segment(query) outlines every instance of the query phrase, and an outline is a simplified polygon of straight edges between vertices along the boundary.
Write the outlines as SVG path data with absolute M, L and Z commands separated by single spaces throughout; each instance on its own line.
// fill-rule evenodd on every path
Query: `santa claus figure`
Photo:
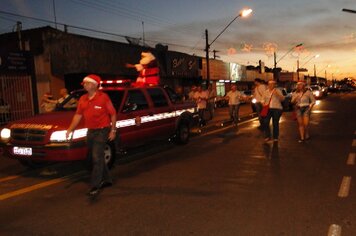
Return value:
M 136 80 L 136 85 L 158 85 L 160 80 L 159 75 L 159 68 L 156 59 L 152 53 L 150 52 L 142 52 L 141 55 L 141 59 L 139 63 L 140 64 L 131 65 L 133 64 L 127 64 L 127 67 L 132 68 L 137 68 L 135 69 L 139 72 L 139 76 Z

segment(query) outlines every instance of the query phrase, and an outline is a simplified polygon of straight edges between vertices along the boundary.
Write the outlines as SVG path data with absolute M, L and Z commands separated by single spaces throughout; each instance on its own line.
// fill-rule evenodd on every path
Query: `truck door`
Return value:
M 124 99 L 124 103 L 119 115 L 119 134 L 120 140 L 122 145 L 126 147 L 131 147 L 141 145 L 145 143 L 150 139 L 152 135 L 150 132 L 150 123 L 144 121 L 144 117 L 153 114 L 150 108 L 149 104 L 145 95 L 141 89 L 129 89 Z
M 156 133 L 156 137 L 161 139 L 162 138 L 167 138 L 173 135 L 175 130 L 175 124 L 176 116 L 175 111 L 167 95 L 163 89 L 158 87 L 159 88 L 148 88 L 147 91 L 150 97 L 154 107 L 154 115 L 155 119 L 152 121 L 152 125 L 151 127 L 152 131 Z

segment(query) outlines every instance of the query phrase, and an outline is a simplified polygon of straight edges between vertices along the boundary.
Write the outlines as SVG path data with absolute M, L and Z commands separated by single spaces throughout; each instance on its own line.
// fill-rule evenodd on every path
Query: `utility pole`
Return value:
M 57 30 L 57 25 L 56 14 L 55 1 L 56 0 L 53 0 L 53 7 L 54 15 L 55 27 Z
M 316 65 L 314 63 L 314 76 L 316 79 Z
M 16 27 L 17 35 L 18 33 L 19 46 L 19 50 L 21 51 L 23 50 L 22 41 L 21 31 L 22 29 L 22 25 L 21 21 L 17 21 Z
M 143 37 L 143 46 L 145 46 L 145 32 L 144 25 L 144 21 L 142 21 Z
M 220 51 L 214 49 L 213 52 L 213 58 L 215 59 L 220 57 L 215 54 L 218 52 Z
M 207 76 L 206 74 L 207 80 L 207 86 L 209 86 L 210 82 L 210 74 L 209 59 L 209 52 L 210 46 L 208 42 L 208 31 L 207 29 L 205 30 L 206 44 L 205 48 L 206 52 L 206 70 Z

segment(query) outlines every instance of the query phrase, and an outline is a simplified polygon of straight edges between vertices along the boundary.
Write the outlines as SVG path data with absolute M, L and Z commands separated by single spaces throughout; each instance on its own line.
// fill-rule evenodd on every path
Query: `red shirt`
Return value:
M 85 126 L 90 129 L 95 129 L 107 127 L 111 126 L 111 115 L 117 114 L 114 108 L 110 99 L 107 94 L 100 91 L 97 91 L 93 98 L 89 101 L 88 94 L 83 95 L 79 100 L 76 113 L 84 116 Z

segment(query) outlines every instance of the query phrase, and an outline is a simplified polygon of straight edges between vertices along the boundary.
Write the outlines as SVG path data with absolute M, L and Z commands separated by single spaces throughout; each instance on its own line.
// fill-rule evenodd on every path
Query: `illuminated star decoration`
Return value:
M 231 47 L 231 48 L 228 49 L 227 52 L 228 55 L 233 55 L 237 54 L 237 50 L 236 49 Z
M 356 38 L 356 34 L 355 33 L 351 33 L 351 34 L 344 37 L 345 41 L 345 43 L 350 43 L 354 42 Z
M 263 44 L 263 48 L 267 57 L 272 57 L 274 53 L 275 52 L 276 52 L 278 47 L 276 43 L 273 43 L 267 42 Z
M 246 52 L 251 52 L 251 51 L 253 47 L 253 45 L 252 44 L 248 44 L 243 42 L 242 44 L 241 42 L 241 51 Z
M 302 55 L 307 54 L 309 53 L 307 49 L 306 50 L 302 44 L 301 46 L 295 47 L 294 48 L 291 54 L 291 56 L 295 58 L 299 58 Z

